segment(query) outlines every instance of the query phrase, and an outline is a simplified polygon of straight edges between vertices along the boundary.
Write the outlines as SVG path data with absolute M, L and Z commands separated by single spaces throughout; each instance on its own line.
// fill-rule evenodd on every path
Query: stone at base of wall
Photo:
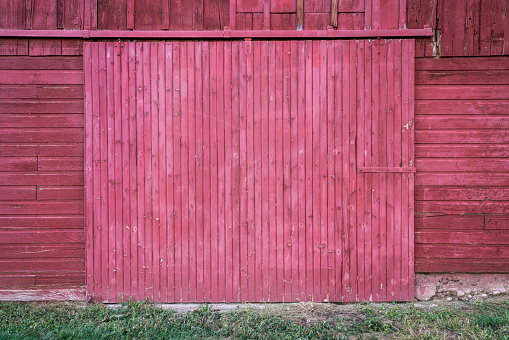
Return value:
M 446 301 L 459 300 L 468 301 L 473 300 L 477 300 L 509 294 L 509 274 L 415 274 L 415 298 L 422 301 L 435 300 L 448 300 Z

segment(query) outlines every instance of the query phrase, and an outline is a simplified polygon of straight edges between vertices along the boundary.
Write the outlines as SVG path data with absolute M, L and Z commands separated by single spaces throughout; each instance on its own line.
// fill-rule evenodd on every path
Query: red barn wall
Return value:
M 417 60 L 416 115 L 417 138 L 416 157 L 417 175 L 416 208 L 419 215 L 416 219 L 416 271 L 508 272 L 505 235 L 508 227 L 507 210 L 506 146 L 507 97 L 505 89 L 508 69 L 506 58 L 435 59 Z M 303 29 L 323 29 L 334 24 L 332 13 L 337 8 L 337 29 L 402 28 L 421 28 L 427 25 L 436 29 L 434 39 L 417 39 L 416 57 L 468 57 L 509 55 L 509 5 L 504 0 L 418 0 L 384 1 L 353 0 L 335 1 L 296 0 L 292 1 L 260 0 L 209 0 L 186 2 L 182 0 L 152 1 L 150 7 L 140 0 L 97 1 L 93 0 L 0 0 L 0 29 L 80 30 L 85 28 L 107 30 L 221 30 L 233 23 L 235 29 L 296 29 L 302 12 Z M 66 119 L 46 120 L 53 115 L 64 117 L 63 113 L 49 111 L 34 118 L 33 106 L 13 104 L 21 101 L 53 101 L 50 92 L 40 95 L 40 86 L 62 86 L 58 82 L 43 84 L 39 82 L 51 73 L 31 82 L 0 83 L 0 128 L 5 132 L 13 129 L 27 133 L 19 142 L 0 142 L 1 166 L 11 170 L 0 170 L 0 196 L 1 214 L 0 235 L 17 235 L 16 239 L 0 236 L 1 249 L 12 249 L 0 256 L 0 288 L 6 297 L 6 288 L 47 287 L 48 281 L 36 279 L 40 274 L 23 265 L 11 244 L 46 247 L 45 241 L 34 241 L 39 230 L 59 232 L 76 231 L 75 238 L 64 238 L 62 244 L 74 244 L 80 252 L 83 244 L 78 235 L 83 231 L 83 214 L 72 215 L 73 224 L 48 224 L 51 219 L 40 213 L 19 215 L 18 201 L 31 202 L 44 212 L 50 213 L 60 221 L 62 210 L 41 209 L 42 204 L 54 204 L 53 198 L 44 203 L 41 196 L 15 196 L 32 191 L 37 194 L 42 186 L 60 186 L 55 184 L 25 183 L 27 173 L 33 174 L 34 178 L 45 178 L 37 165 L 33 172 L 26 170 L 13 157 L 34 158 L 56 156 L 83 158 L 81 143 L 65 142 L 65 147 L 55 151 L 49 139 L 31 143 L 33 129 L 79 129 L 84 126 L 78 124 L 80 112 L 65 114 Z M 48 64 L 60 64 L 60 71 L 81 70 L 82 56 L 82 39 L 32 39 L 0 38 L 0 56 L 23 56 L 14 58 L 0 57 L 0 73 L 12 69 L 29 72 Z M 77 270 L 57 281 L 62 288 L 84 283 L 83 269 Z M 422 97 L 430 94 L 448 95 L 447 101 L 465 110 L 453 113 L 439 109 L 442 99 Z M 81 189 L 68 187 L 55 190 L 67 200 L 78 202 L 83 199 Z M 453 175 L 456 182 L 443 181 L 438 184 L 430 184 L 425 180 L 443 178 Z M 54 271 L 46 272 L 56 278 L 62 273 L 56 266 Z M 460 146 L 471 151 L 467 154 L 455 153 Z M 64 257 L 58 260 L 64 269 L 69 261 Z M 16 114 L 25 117 L 14 124 L 12 119 Z M 5 102 L 20 111 L 5 109 Z M 46 261 L 41 256 L 30 261 Z M 488 150 L 479 158 L 479 150 Z M 83 265 L 78 260 L 76 269 Z
M 509 125 L 509 57 L 461 58 L 416 59 L 415 92 L 416 153 L 415 226 L 415 250 L 416 272 L 509 272 Z
M 84 242 L 83 165 L 84 161 L 83 100 L 82 57 L 29 57 L 25 56 L 9 57 L 0 57 L 0 298 L 14 298 L 13 290 L 38 289 L 36 296 L 15 293 L 17 298 L 21 296 L 43 299 L 74 298 L 83 294 L 83 289 L 74 290 L 69 288 L 82 285 L 84 281 Z M 61 288 L 58 292 L 46 288 Z

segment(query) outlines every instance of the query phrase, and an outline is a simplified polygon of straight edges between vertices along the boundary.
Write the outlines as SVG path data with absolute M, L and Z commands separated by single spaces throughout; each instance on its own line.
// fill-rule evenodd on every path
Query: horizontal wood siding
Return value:
M 411 167 L 413 158 L 413 86 L 413 54 L 413 40 L 323 41 L 141 42 L 85 43 L 86 167 L 87 292 L 90 298 L 111 302 L 131 298 L 167 302 L 310 301 L 413 300 L 413 173 L 357 173 L 357 167 Z
M 85 258 L 84 237 L 84 161 L 83 76 L 82 57 L 0 57 L 0 150 L 0 299 L 20 299 L 75 298 L 84 297 L 82 288 L 76 290 L 69 287 L 83 286 L 85 282 L 84 269 Z
M 458 58 L 416 59 L 416 85 L 415 89 L 416 103 L 416 173 L 415 207 L 416 211 L 415 226 L 415 242 L 416 272 L 509 272 L 507 257 L 509 226 L 509 163 L 507 158 L 509 154 L 509 78 L 505 74 L 509 69 L 509 57 L 486 57 L 482 58 Z

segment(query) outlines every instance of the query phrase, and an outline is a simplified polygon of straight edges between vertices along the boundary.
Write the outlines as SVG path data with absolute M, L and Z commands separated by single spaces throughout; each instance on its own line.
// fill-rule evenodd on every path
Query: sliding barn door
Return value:
M 110 303 L 131 297 L 161 302 L 328 301 L 409 300 L 413 298 L 413 164 L 413 40 L 338 41 L 269 41 L 97 42 L 85 43 L 87 289 L 88 297 Z

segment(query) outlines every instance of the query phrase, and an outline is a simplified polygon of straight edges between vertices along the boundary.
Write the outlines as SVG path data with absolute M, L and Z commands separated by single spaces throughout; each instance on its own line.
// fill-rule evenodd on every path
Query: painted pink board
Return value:
M 92 108 L 97 107 L 106 120 L 96 121 L 90 109 L 86 110 L 87 131 L 99 130 L 89 149 L 106 161 L 87 163 L 94 168 L 86 174 L 88 201 L 98 194 L 104 198 L 100 205 L 87 204 L 86 219 L 109 226 L 87 236 L 90 297 L 109 302 L 119 301 L 122 296 L 161 302 L 326 301 L 412 300 L 413 246 L 409 232 L 413 229 L 412 174 L 397 171 L 403 161 L 405 167 L 413 167 L 412 131 L 404 128 L 413 117 L 413 92 L 402 87 L 413 81 L 413 43 L 406 41 L 323 41 L 302 42 L 281 41 L 126 43 L 118 50 L 117 43 L 86 43 L 87 55 L 100 55 L 99 64 L 89 57 L 85 81 L 86 101 Z M 92 70 L 111 61 L 114 68 L 96 75 Z M 0 172 L 0 183 L 16 176 L 13 172 Z M 358 167 L 370 167 L 370 173 L 358 173 Z M 129 140 L 129 145 L 116 145 L 116 140 Z M 119 171 L 127 165 L 131 177 Z M 39 209 L 25 200 L 26 209 Z M 26 180 L 24 186 L 40 184 Z M 135 205 L 130 211 L 125 201 Z M 62 186 L 57 182 L 44 185 Z M 388 123 L 386 116 L 395 116 Z

